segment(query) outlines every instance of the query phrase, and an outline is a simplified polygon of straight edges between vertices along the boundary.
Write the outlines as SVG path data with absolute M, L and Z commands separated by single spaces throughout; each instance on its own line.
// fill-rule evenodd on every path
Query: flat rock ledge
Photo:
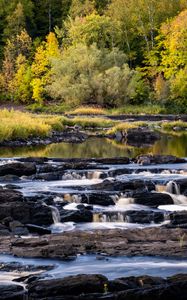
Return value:
M 161 227 L 159 228 L 131 229 L 125 230 L 111 229 L 113 230 L 97 230 L 92 232 L 88 231 L 85 232 L 81 231 L 66 232 L 52 235 L 44 235 L 36 238 L 28 238 L 26 239 L 13 237 L 3 236 L 0 241 L 0 253 L 4 253 L 11 254 L 22 257 L 31 257 L 54 258 L 67 259 L 78 254 L 92 254 L 103 253 L 107 255 L 112 255 L 119 256 L 123 255 L 136 256 L 140 255 L 147 256 L 159 256 L 187 258 L 187 229 L 181 228 L 167 228 Z

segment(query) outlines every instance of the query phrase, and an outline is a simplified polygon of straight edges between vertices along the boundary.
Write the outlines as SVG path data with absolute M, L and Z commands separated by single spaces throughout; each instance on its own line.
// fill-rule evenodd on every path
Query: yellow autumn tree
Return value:
M 16 62 L 16 68 L 14 77 L 12 81 L 11 86 L 12 93 L 14 96 L 14 101 L 25 103 L 26 103 L 30 100 L 31 96 L 31 89 L 30 85 L 31 77 L 31 71 L 26 58 L 24 55 L 21 54 L 17 57 Z
M 33 63 L 31 67 L 32 75 L 33 78 L 31 82 L 32 90 L 32 97 L 36 102 L 41 103 L 43 102 L 46 96 L 46 91 L 45 89 L 46 85 L 50 83 L 51 73 L 51 59 L 54 57 L 58 57 L 59 55 L 59 49 L 58 42 L 54 33 L 51 32 L 47 37 L 45 42 L 42 43 L 36 50 L 36 51 Z

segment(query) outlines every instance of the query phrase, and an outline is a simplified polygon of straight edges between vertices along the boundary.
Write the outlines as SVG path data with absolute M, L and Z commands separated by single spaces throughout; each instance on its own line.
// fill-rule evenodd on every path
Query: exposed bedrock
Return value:
M 81 253 L 105 253 L 109 255 L 147 255 L 183 257 L 187 258 L 187 229 L 177 228 L 151 227 L 152 228 L 120 230 L 118 229 L 108 230 L 96 230 L 92 232 L 86 231 L 87 232 L 78 231 L 66 232 L 59 234 L 41 236 L 43 237 L 22 239 L 23 238 L 8 238 L 2 236 L 0 242 L 0 252 L 11 253 L 18 256 L 29 257 L 40 257 L 63 258 Z

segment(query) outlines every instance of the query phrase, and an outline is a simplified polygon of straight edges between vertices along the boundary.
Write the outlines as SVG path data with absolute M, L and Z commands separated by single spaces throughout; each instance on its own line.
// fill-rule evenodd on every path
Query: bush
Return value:
M 141 77 L 140 72 L 130 69 L 126 63 L 126 56 L 116 48 L 110 51 L 109 49 L 98 49 L 95 44 L 89 47 L 85 45 L 79 44 L 79 45 L 70 47 L 63 52 L 60 58 L 54 59 L 52 63 L 52 83 L 48 86 L 47 90 L 50 94 L 51 98 L 55 98 L 71 105 L 95 104 L 107 107 L 113 107 L 123 105 L 126 103 L 138 103 L 147 100 L 149 91 L 147 85 Z

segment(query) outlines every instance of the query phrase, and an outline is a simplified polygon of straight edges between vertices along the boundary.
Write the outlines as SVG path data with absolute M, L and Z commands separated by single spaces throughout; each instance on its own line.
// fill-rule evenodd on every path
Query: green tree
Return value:
M 108 106 L 115 106 L 122 105 L 126 103 L 130 103 L 139 99 L 140 101 L 147 96 L 147 87 L 138 72 L 130 69 L 126 63 L 126 56 L 115 47 L 112 51 L 108 49 L 98 49 L 95 44 L 89 46 L 78 44 L 78 45 L 69 47 L 68 49 L 64 50 L 60 57 L 54 60 L 52 64 L 52 71 L 53 75 L 51 80 L 51 84 L 47 87 L 47 90 L 53 98 L 63 101 L 69 104 L 77 105 L 82 104 L 96 104 Z
M 65 23 L 65 30 L 66 36 L 63 41 L 63 44 L 67 46 L 72 45 L 76 45 L 80 43 L 84 43 L 88 46 L 96 43 L 99 48 L 104 48 L 102 47 L 111 48 L 117 46 L 119 41 L 119 32 L 117 24 L 112 21 L 110 17 L 106 16 L 101 16 L 97 14 L 93 13 L 85 17 L 78 17 L 74 20 L 75 19 L 69 18 Z

